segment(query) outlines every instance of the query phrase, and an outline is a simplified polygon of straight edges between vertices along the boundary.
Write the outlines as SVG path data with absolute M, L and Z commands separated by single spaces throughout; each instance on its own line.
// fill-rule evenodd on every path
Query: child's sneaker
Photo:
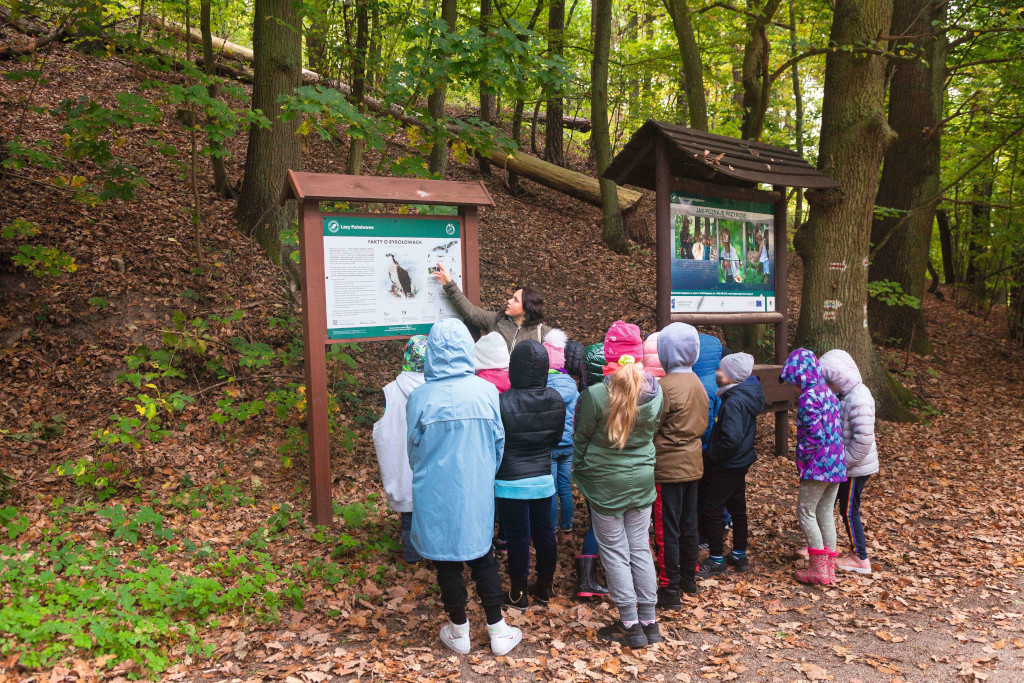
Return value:
M 522 639 L 522 631 L 518 628 L 510 626 L 503 620 L 487 626 L 488 633 L 490 637 L 491 647 L 492 653 L 499 656 L 505 655 L 518 645 Z
M 671 587 L 659 587 L 657 590 L 657 599 L 656 606 L 658 609 L 671 610 L 680 610 L 682 606 L 678 589 Z
M 724 561 L 717 561 L 710 558 L 700 562 L 696 576 L 697 579 L 703 579 L 725 574 L 727 571 L 727 567 Z
M 440 639 L 451 650 L 458 654 L 469 654 L 471 647 L 469 622 L 459 625 L 449 622 L 440 629 Z
M 851 554 L 835 560 L 835 565 L 838 570 L 849 571 L 868 575 L 872 573 L 872 568 L 870 560 L 866 559 L 862 560 L 854 554 Z
M 750 564 L 745 554 L 741 556 L 737 555 L 733 552 L 730 552 L 724 559 L 726 565 L 733 568 L 736 572 L 747 572 L 750 568 Z

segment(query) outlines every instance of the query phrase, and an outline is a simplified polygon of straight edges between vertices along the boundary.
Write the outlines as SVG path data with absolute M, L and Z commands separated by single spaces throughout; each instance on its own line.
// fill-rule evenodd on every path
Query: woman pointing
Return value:
M 539 342 L 543 342 L 543 336 L 551 329 L 542 323 L 544 303 L 539 293 L 532 289 L 525 287 L 516 290 L 508 301 L 503 312 L 488 311 L 472 304 L 454 281 L 445 267 L 438 263 L 438 269 L 434 274 L 443 287 L 445 293 L 454 311 L 465 323 L 474 325 L 484 334 L 496 331 L 502 336 L 511 351 L 517 343 L 526 339 L 533 339 Z

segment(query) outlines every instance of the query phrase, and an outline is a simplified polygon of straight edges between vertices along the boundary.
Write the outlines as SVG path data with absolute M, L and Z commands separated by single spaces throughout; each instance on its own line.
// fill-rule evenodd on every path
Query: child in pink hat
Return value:
M 638 364 L 642 365 L 642 361 L 644 352 L 643 343 L 639 327 L 621 320 L 617 320 L 611 326 L 606 334 L 604 344 L 604 352 L 606 365 L 603 369 L 603 374 L 607 376 L 617 371 L 620 367 L 619 360 L 624 356 L 629 356 Z

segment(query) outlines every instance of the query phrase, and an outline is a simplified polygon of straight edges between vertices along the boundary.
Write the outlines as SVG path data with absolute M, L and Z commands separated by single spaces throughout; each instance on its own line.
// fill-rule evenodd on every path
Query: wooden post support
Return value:
M 299 202 L 299 212 L 302 291 L 305 388 L 311 510 L 313 525 L 331 526 L 333 522 L 333 499 L 331 491 L 330 444 L 329 431 L 329 404 L 325 347 L 327 341 L 325 268 L 322 241 L 322 220 L 317 201 Z
M 672 246 L 672 230 L 670 209 L 671 197 L 671 178 L 668 154 L 663 139 L 656 139 L 655 144 L 656 227 L 656 325 L 659 330 L 671 323 L 671 278 Z
M 479 250 L 479 226 L 478 211 L 476 206 L 461 206 L 458 213 L 462 219 L 463 234 L 462 239 L 462 256 L 464 279 L 464 288 L 467 298 L 475 305 L 480 306 Z
M 788 263 L 787 203 L 785 187 L 773 186 L 774 190 L 780 194 L 780 198 L 775 202 L 774 218 L 776 311 L 782 313 L 782 317 L 775 325 L 775 359 L 777 364 L 781 365 L 786 361 L 788 354 L 788 317 L 787 310 L 788 302 L 787 291 Z M 788 457 L 789 410 L 780 410 L 775 413 L 775 454 L 779 457 Z

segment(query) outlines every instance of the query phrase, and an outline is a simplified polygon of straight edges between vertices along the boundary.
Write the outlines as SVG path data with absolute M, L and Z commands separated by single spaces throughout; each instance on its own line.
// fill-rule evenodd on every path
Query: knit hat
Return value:
M 566 366 L 565 357 L 565 351 L 568 340 L 566 333 L 560 329 L 554 328 L 549 331 L 544 337 L 543 345 L 548 353 L 550 369 L 559 370 L 564 370 Z
M 509 369 L 510 356 L 507 345 L 503 337 L 497 332 L 492 332 L 481 337 L 475 344 L 475 371 L 490 369 Z
M 404 352 L 402 370 L 413 372 L 424 372 L 427 340 L 429 338 L 425 335 L 413 335 L 407 342 Z
M 606 364 L 616 364 L 623 355 L 630 355 L 638 362 L 642 362 L 643 352 L 643 343 L 639 327 L 621 320 L 617 320 L 611 326 L 606 334 L 604 342 L 604 352 Z
M 741 383 L 747 380 L 750 376 L 753 369 L 754 359 L 752 355 L 745 353 L 735 353 L 723 357 L 720 363 L 719 368 L 725 376 L 734 382 Z
M 655 332 L 647 337 L 643 344 L 643 356 L 642 363 L 645 369 L 653 376 L 657 378 L 663 377 L 666 373 L 660 361 L 658 349 L 658 341 L 659 333 Z

